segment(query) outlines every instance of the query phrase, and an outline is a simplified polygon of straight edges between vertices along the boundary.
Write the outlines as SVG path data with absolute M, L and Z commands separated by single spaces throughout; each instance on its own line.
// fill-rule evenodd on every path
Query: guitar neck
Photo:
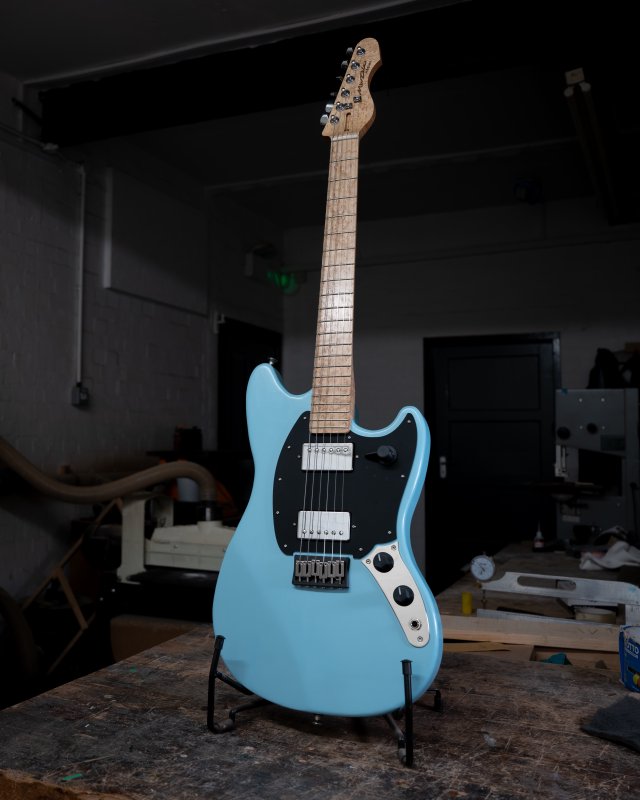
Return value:
M 349 432 L 355 406 L 355 393 L 353 371 L 353 335 L 358 173 L 359 138 L 357 134 L 347 133 L 331 139 L 331 146 L 316 338 L 312 392 L 310 427 L 312 433 L 340 434 Z

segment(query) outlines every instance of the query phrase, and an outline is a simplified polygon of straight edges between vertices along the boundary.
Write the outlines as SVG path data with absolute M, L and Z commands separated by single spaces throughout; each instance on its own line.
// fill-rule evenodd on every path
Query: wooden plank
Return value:
M 444 712 L 434 713 L 428 693 L 414 704 L 415 768 L 407 769 L 397 758 L 395 741 L 385 719 L 323 718 L 318 725 L 312 716 L 273 706 L 239 713 L 235 732 L 215 735 L 206 729 L 207 678 L 213 642 L 209 626 L 199 626 L 191 632 L 0 713 L 0 797 L 5 800 L 281 800 L 285 797 L 303 797 L 307 800 L 389 800 L 394 797 L 429 799 L 458 796 L 471 800 L 553 797 L 623 800 L 636 796 L 640 778 L 640 763 L 636 751 L 583 733 L 579 726 L 599 709 L 629 695 L 613 673 L 527 661 L 511 662 L 497 654 L 446 653 L 433 687 L 442 691 Z M 229 708 L 246 700 L 229 686 L 219 685 L 216 718 L 224 719 Z
M 507 643 L 535 645 L 609 652 L 618 652 L 619 626 L 575 621 L 570 622 L 540 621 L 529 621 L 470 616 L 442 615 L 443 632 L 445 639 L 455 640 L 488 641 Z

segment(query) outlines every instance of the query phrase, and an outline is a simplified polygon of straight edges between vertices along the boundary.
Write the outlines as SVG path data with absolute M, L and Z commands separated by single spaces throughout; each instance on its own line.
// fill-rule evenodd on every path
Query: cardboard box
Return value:
M 111 646 L 114 660 L 119 661 L 124 659 L 183 634 L 197 626 L 197 623 L 190 621 L 165 618 L 125 614 L 114 617 L 110 624 Z
M 620 666 L 621 681 L 628 688 L 633 691 L 640 692 L 640 625 L 626 625 L 620 627 L 619 644 Z

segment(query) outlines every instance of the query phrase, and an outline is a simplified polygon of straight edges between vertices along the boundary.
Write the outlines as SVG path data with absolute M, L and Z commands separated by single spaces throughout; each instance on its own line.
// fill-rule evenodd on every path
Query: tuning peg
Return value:
M 320 119 L 320 123 L 321 125 L 325 125 L 328 123 L 329 119 L 328 114 L 323 114 Z
M 349 64 L 350 63 L 346 60 L 345 59 L 342 63 L 341 61 L 341 68 L 345 70 L 346 70 Z
M 325 105 L 325 111 L 328 113 L 330 113 L 333 108 L 333 104 L 331 103 L 329 103 Z
M 348 47 L 346 51 L 347 56 L 350 57 L 353 53 L 353 49 L 352 47 Z

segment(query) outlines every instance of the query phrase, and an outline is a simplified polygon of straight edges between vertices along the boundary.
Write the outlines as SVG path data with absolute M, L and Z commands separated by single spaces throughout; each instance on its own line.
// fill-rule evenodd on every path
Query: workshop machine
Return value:
M 617 526 L 628 532 L 638 532 L 637 508 L 639 472 L 638 388 L 616 389 L 557 390 L 555 401 L 556 451 L 555 476 L 558 481 L 552 492 L 557 502 L 557 535 L 560 540 L 573 541 L 575 532 L 582 531 L 586 537 Z
M 200 520 L 192 524 L 174 525 L 174 500 L 164 493 L 140 492 L 123 497 L 121 503 L 121 561 L 117 571 L 118 580 L 127 583 L 140 583 L 145 573 L 154 568 L 167 568 L 191 571 L 217 572 L 228 544 L 235 529 L 225 525 L 219 520 L 210 519 Z M 156 522 L 153 532 L 147 538 L 145 520 L 151 514 Z

